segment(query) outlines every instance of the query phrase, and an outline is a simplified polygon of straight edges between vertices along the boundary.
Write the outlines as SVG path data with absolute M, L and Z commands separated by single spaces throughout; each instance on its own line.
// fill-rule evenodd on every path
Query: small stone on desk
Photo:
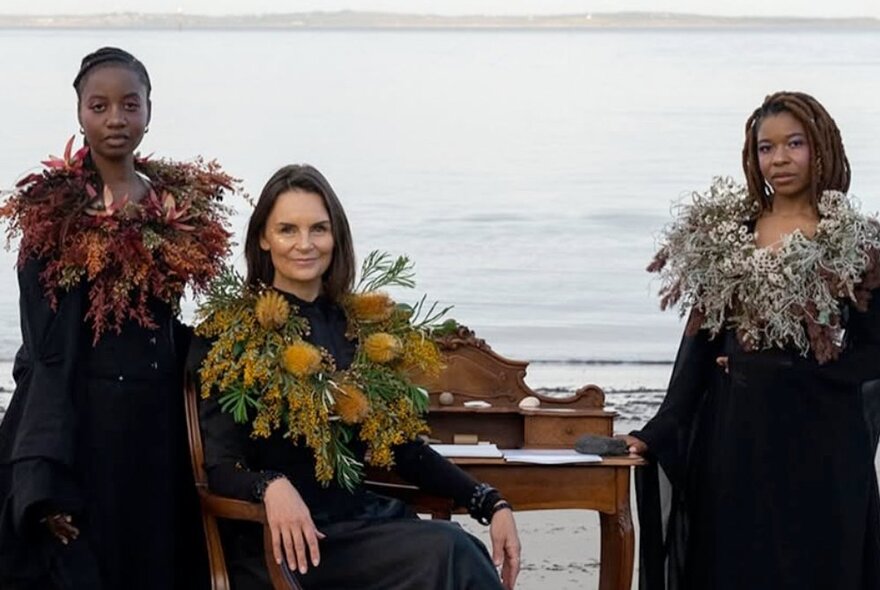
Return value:
M 439 403 L 446 406 L 454 404 L 454 395 L 450 392 L 441 392 L 438 398 Z
M 586 434 L 582 436 L 575 441 L 574 449 L 578 452 L 584 454 L 590 454 L 604 456 L 621 456 L 629 454 L 627 446 L 624 440 L 606 436 Z

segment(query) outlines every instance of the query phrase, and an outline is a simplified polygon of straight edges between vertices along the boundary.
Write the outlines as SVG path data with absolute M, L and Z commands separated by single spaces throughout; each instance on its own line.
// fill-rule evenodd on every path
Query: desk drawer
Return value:
M 585 434 L 593 434 L 609 436 L 613 434 L 613 419 L 612 415 L 604 416 L 572 416 L 550 415 L 526 415 L 524 427 L 524 446 L 530 448 L 572 448 L 576 439 Z

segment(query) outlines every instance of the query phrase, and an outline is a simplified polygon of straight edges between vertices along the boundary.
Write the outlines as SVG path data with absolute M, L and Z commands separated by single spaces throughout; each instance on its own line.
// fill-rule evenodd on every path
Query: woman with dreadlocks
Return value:
M 664 476 L 653 465 L 636 475 L 642 534 L 641 585 L 642 590 L 811 589 L 864 590 L 880 588 L 880 511 L 872 445 L 862 405 L 861 384 L 880 375 L 880 297 L 873 292 L 880 284 L 880 228 L 875 220 L 861 215 L 847 196 L 850 171 L 838 127 L 820 103 L 804 93 L 781 92 L 768 96 L 747 120 L 743 159 L 746 187 L 718 178 L 709 191 L 695 196 L 663 234 L 661 248 L 649 270 L 660 272 L 662 307 L 679 304 L 689 317 L 665 399 L 658 413 L 644 428 L 626 437 L 630 450 L 656 460 Z M 666 477 L 672 488 L 671 496 L 659 492 Z
M 219 271 L 229 246 L 222 198 L 234 182 L 213 163 L 180 163 L 140 158 L 135 154 L 151 120 L 151 82 L 143 64 L 123 49 L 103 48 L 85 57 L 74 82 L 84 147 L 74 152 L 71 138 L 63 157 L 45 161 L 45 171 L 25 177 L 0 210 L 10 237 L 20 237 L 18 267 L 23 345 L 16 360 L 16 390 L 0 429 L 0 588 L 22 590 L 94 590 L 202 588 L 198 581 L 185 576 L 198 562 L 190 553 L 199 548 L 197 511 L 186 452 L 182 388 L 183 358 L 189 341 L 177 317 L 179 300 L 187 285 L 199 292 Z

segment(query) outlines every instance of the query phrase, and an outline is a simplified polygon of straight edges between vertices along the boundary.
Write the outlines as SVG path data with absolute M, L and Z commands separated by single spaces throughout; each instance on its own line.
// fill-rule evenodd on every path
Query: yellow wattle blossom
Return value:
M 271 426 L 271 422 L 268 415 L 262 413 L 254 419 L 252 425 L 253 429 L 252 432 L 252 436 L 256 438 L 270 438 L 272 430 Z
M 390 468 L 394 463 L 393 458 L 393 454 L 389 446 L 385 445 L 372 450 L 370 462 L 373 466 Z
M 303 340 L 310 331 L 307 320 L 296 315 L 296 308 L 276 291 L 254 292 L 239 274 L 225 277 L 207 304 L 200 308 L 196 332 L 214 342 L 200 370 L 202 396 L 219 395 L 239 423 L 249 423 L 253 438 L 264 438 L 280 432 L 293 443 L 310 449 L 314 455 L 316 478 L 325 486 L 335 480 L 347 489 L 363 478 L 362 462 L 389 468 L 394 462 L 394 447 L 413 439 L 427 429 L 421 413 L 425 404 L 412 386 L 413 376 L 420 372 L 434 373 L 443 365 L 441 357 L 425 326 L 413 326 L 412 308 L 396 306 L 389 296 L 380 292 L 352 295 L 343 301 L 349 337 L 356 338 L 361 345 L 352 366 L 337 372 L 334 360 L 327 352 Z M 349 445 L 354 436 L 368 448 L 364 458 Z
M 316 347 L 304 341 L 300 341 L 289 345 L 285 348 L 282 354 L 282 366 L 290 373 L 301 378 L 310 376 L 316 373 L 320 368 L 323 360 L 320 350 Z
M 402 365 L 404 371 L 410 372 L 414 371 L 422 373 L 429 377 L 437 377 L 444 366 L 441 354 L 435 342 L 416 331 L 407 335 L 403 344 Z
M 400 355 L 402 347 L 400 340 L 395 336 L 391 334 L 383 332 L 377 332 L 367 337 L 362 344 L 362 349 L 370 361 L 383 364 L 388 363 L 395 359 Z
M 342 384 L 336 388 L 335 395 L 335 412 L 345 424 L 356 424 L 362 422 L 368 414 L 370 410 L 369 402 L 361 389 L 354 385 L 350 384 Z
M 273 290 L 267 290 L 259 296 L 255 304 L 254 309 L 257 320 L 262 327 L 266 329 L 276 329 L 284 326 L 288 319 L 290 314 L 290 306 L 286 299 L 279 293 Z
M 352 294 L 348 300 L 348 305 L 350 312 L 356 320 L 368 322 L 380 322 L 390 318 L 394 310 L 394 303 L 387 293 L 376 291 L 371 292 Z

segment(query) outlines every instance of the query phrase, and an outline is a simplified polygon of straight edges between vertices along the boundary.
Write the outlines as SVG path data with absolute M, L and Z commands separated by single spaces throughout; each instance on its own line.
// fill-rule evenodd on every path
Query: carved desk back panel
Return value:
M 438 339 L 446 367 L 437 377 L 417 376 L 415 381 L 427 390 L 430 397 L 429 423 L 432 438 L 451 444 L 455 435 L 476 435 L 481 440 L 488 440 L 503 448 L 538 447 L 570 448 L 578 436 L 587 433 L 612 435 L 614 413 L 604 411 L 604 392 L 597 385 L 586 385 L 569 397 L 554 397 L 535 392 L 524 382 L 529 363 L 504 358 L 493 351 L 483 340 L 475 338 L 473 332 L 462 326 L 457 333 Z M 491 406 L 483 408 L 466 407 L 465 402 L 485 401 Z M 519 405 L 526 398 L 534 398 L 525 403 L 539 404 L 533 408 L 523 408 Z

